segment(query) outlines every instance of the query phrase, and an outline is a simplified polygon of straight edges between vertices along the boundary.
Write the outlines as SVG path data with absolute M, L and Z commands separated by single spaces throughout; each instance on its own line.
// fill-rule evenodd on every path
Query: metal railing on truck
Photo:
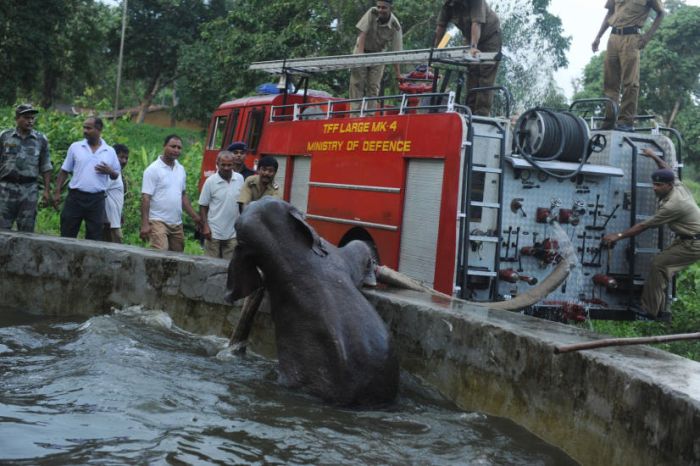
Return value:
M 401 115 L 412 113 L 448 113 L 455 112 L 467 115 L 471 115 L 469 108 L 463 105 L 457 104 L 455 91 L 444 93 L 404 94 L 387 96 L 371 97 L 365 97 L 361 99 L 349 99 L 321 101 L 273 106 L 270 113 L 270 122 L 329 119 L 335 117 L 343 117 L 347 115 L 353 115 L 361 117 L 368 116 Z M 353 104 L 359 104 L 358 108 L 352 108 Z M 371 103 L 375 107 L 369 107 Z

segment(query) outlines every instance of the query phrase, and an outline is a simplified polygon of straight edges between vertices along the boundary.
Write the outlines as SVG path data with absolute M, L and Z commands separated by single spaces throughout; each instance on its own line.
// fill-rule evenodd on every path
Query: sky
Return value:
M 593 55 L 591 45 L 601 25 L 606 12 L 604 8 L 605 0 L 551 0 L 549 12 L 561 18 L 564 34 L 572 37 L 570 49 L 568 54 L 569 64 L 568 68 L 555 73 L 556 82 L 563 90 L 565 95 L 570 98 L 573 88 L 571 83 L 572 79 L 581 77 L 585 66 L 590 60 Z M 686 4 L 700 7 L 700 0 L 686 0 Z M 601 41 L 600 47 L 604 50 L 609 30 Z

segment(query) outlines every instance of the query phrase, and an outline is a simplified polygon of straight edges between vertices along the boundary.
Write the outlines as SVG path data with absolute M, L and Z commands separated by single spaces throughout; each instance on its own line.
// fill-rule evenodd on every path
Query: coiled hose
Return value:
M 593 139 L 589 139 L 589 130 L 584 120 L 570 112 L 556 112 L 543 108 L 535 108 L 523 113 L 516 123 L 516 133 L 515 142 L 518 153 L 534 167 L 550 176 L 560 179 L 567 179 L 579 174 L 590 154 L 594 151 L 598 152 L 605 147 L 605 136 L 597 135 Z M 557 160 L 564 162 L 579 162 L 578 168 L 568 173 L 555 173 L 543 167 L 538 161 L 552 161 Z

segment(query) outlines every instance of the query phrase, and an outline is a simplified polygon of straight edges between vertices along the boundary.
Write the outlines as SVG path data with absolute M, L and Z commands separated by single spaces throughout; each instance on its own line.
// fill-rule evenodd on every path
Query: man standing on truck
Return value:
M 21 104 L 15 108 L 16 128 L 0 132 L 0 229 L 11 229 L 14 222 L 18 231 L 30 232 L 34 231 L 37 210 L 38 192 L 38 176 L 42 175 L 44 182 L 43 199 L 45 203 L 50 201 L 50 182 L 52 167 L 49 150 L 48 140 L 42 133 L 35 131 L 33 127 L 38 110 L 34 109 L 31 104 Z
M 502 38 L 499 18 L 484 0 L 446 0 L 439 13 L 435 35 L 434 46 L 438 45 L 444 36 L 448 23 L 452 23 L 460 29 L 464 38 L 469 43 L 471 56 L 478 59 L 480 52 L 497 53 L 496 64 L 485 64 L 477 63 L 468 66 L 468 90 L 481 87 L 490 87 L 494 85 L 500 61 L 500 54 L 502 46 Z M 474 115 L 486 116 L 490 115 L 493 98 L 493 92 L 468 92 L 467 103 Z
M 610 246 L 621 239 L 634 237 L 648 229 L 668 225 L 677 238 L 669 246 L 654 257 L 649 274 L 645 282 L 641 297 L 641 308 L 649 317 L 664 320 L 670 319 L 670 313 L 663 312 L 666 302 L 666 289 L 672 276 L 700 259 L 700 210 L 691 193 L 675 176 L 671 166 L 658 157 L 651 149 L 645 148 L 641 154 L 654 160 L 659 169 L 652 174 L 653 188 L 658 200 L 658 209 L 653 217 L 635 225 L 621 233 L 611 233 L 602 238 L 603 243 Z
M 378 0 L 375 7 L 370 8 L 357 23 L 356 28 L 360 31 L 352 54 L 358 54 L 384 52 L 388 47 L 391 51 L 401 51 L 403 47 L 401 25 L 392 12 L 392 0 Z M 384 69 L 384 64 L 351 69 L 349 95 L 350 99 L 360 99 L 364 97 L 378 97 Z M 398 64 L 394 64 L 397 80 L 400 76 L 401 71 Z M 356 102 L 351 105 L 354 110 L 359 109 L 360 103 Z M 370 102 L 368 108 L 375 108 L 377 102 Z
M 611 28 L 605 60 L 604 75 L 604 94 L 621 106 L 617 124 L 614 120 L 612 108 L 607 107 L 606 118 L 600 129 L 606 130 L 617 129 L 623 131 L 632 131 L 637 110 L 640 81 L 640 52 L 647 44 L 660 25 L 665 14 L 660 0 L 607 0 L 605 7 L 608 11 L 592 45 L 593 53 L 597 52 L 601 38 L 607 29 Z M 656 17 L 650 29 L 645 34 L 640 34 L 641 28 L 644 24 L 651 10 L 655 11 Z M 620 105 L 620 90 L 622 86 L 622 100 Z
M 182 141 L 179 136 L 172 134 L 165 137 L 163 153 L 151 164 L 144 171 L 142 186 L 141 222 L 140 237 L 144 240 L 149 240 L 152 248 L 180 252 L 184 251 L 184 231 L 182 223 L 182 212 L 183 208 L 199 227 L 201 221 L 200 217 L 193 209 L 186 192 L 186 173 L 184 168 L 177 160 L 182 150 Z
M 233 156 L 233 168 L 234 172 L 241 174 L 244 180 L 256 173 L 254 171 L 249 169 L 245 164 L 248 148 L 246 143 L 241 141 L 237 141 L 230 144 L 227 149 Z
M 247 178 L 242 188 L 238 199 L 239 209 L 241 213 L 246 205 L 265 196 L 273 196 L 281 199 L 282 195 L 278 185 L 274 182 L 274 178 L 278 169 L 278 162 L 273 156 L 265 156 L 260 159 L 258 163 L 258 174 Z
M 228 151 L 221 151 L 216 158 L 217 172 L 206 179 L 199 198 L 200 214 L 202 225 L 202 234 L 205 238 L 204 247 L 207 256 L 230 260 L 237 243 L 234 224 L 239 215 L 238 199 L 244 180 L 242 175 L 234 171 L 234 155 Z

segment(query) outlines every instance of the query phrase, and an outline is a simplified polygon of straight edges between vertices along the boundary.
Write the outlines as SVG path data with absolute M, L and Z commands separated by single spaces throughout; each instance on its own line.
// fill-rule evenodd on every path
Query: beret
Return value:
M 26 103 L 25 104 L 21 104 L 16 107 L 15 112 L 15 116 L 17 116 L 27 114 L 35 114 L 39 113 L 39 111 L 33 108 L 34 107 L 30 104 Z
M 245 142 L 237 141 L 232 143 L 228 146 L 227 150 L 230 151 L 240 150 L 247 151 L 247 146 Z
M 660 169 L 653 172 L 651 177 L 653 182 L 669 183 L 673 183 L 675 179 L 675 175 L 673 171 L 668 169 Z

